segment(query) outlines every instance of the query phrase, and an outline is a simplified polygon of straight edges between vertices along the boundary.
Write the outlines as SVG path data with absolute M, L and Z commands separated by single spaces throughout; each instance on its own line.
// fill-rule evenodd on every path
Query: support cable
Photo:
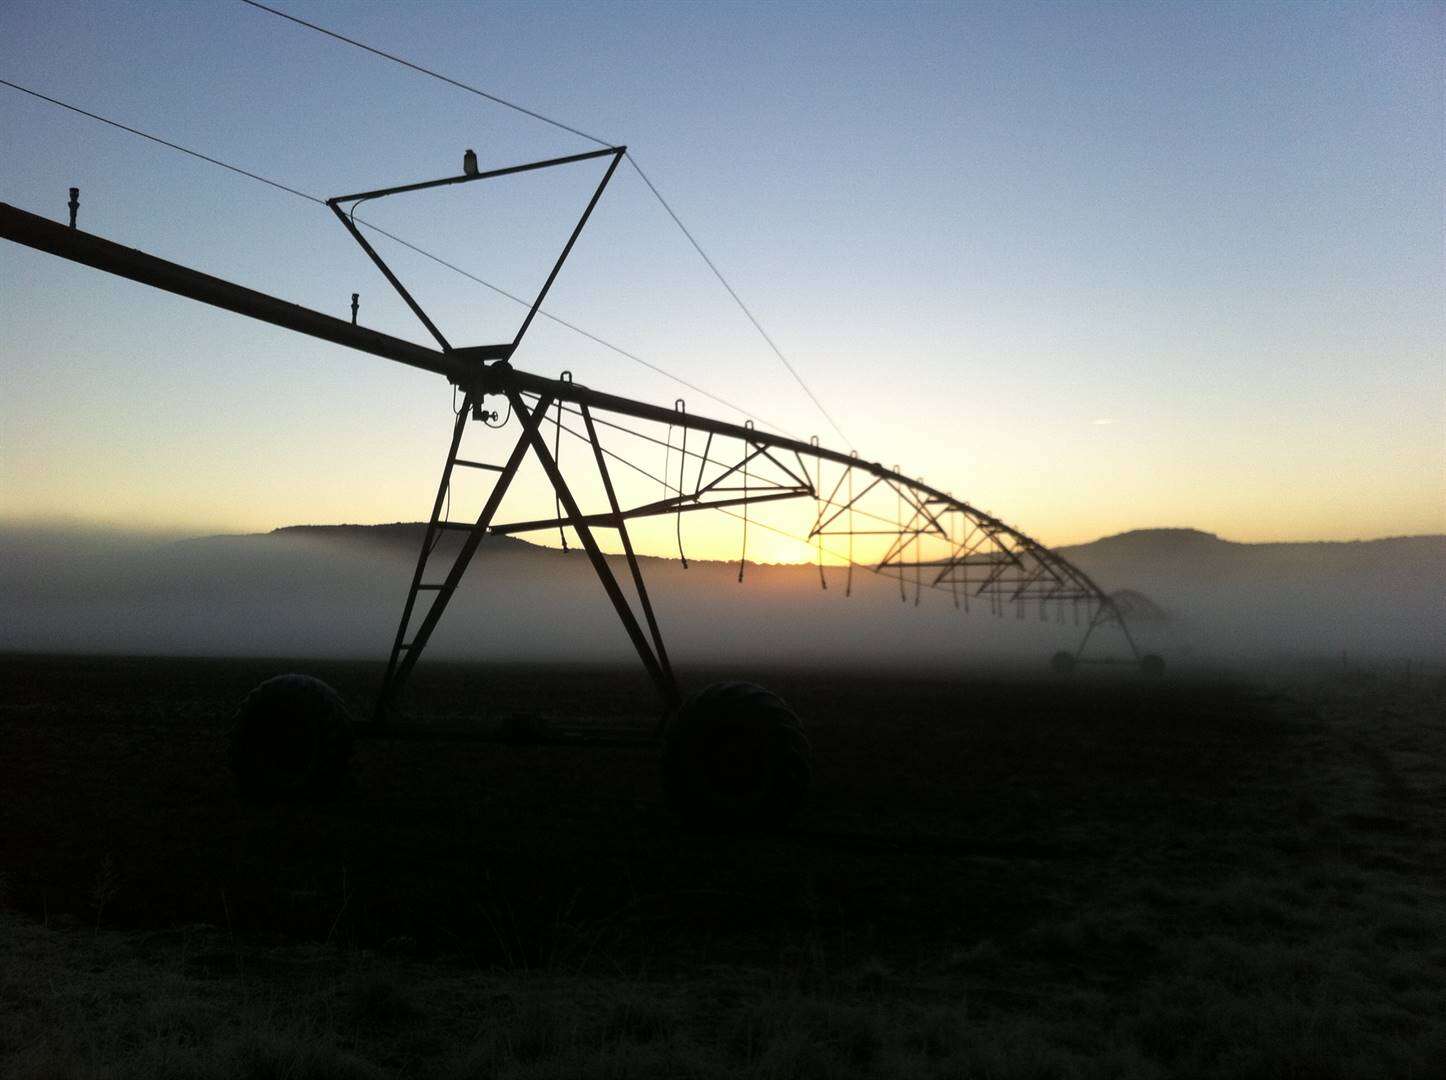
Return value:
M 315 203 L 325 205 L 325 200 L 301 191 L 284 184 L 116 121 L 59 100 L 4 79 L 0 79 L 0 84 L 62 108 L 230 171 Z
M 852 450 L 853 445 L 823 404 L 712 260 L 638 164 L 629 151 L 626 156 L 634 169 L 707 266 L 762 337 L 777 358 L 840 438 Z
M 745 417 L 750 417 L 780 433 L 786 431 L 782 426 L 698 386 L 635 354 L 602 338 L 583 328 L 540 307 L 536 313 L 548 320 L 681 385 Z M 487 281 L 452 263 L 435 255 L 400 237 L 368 222 L 358 220 L 359 224 L 523 307 L 531 307 L 531 302 Z
M 459 81 L 385 51 L 316 24 L 253 0 L 240 0 L 247 5 L 294 23 L 456 87 L 602 146 L 614 145 L 496 95 Z
M 601 146 L 616 145 L 482 89 L 442 74 L 432 69 L 254 0 L 240 0 L 245 4 L 319 33 L 500 105 Z M 626 156 L 638 176 L 782 364 L 840 438 L 852 449 L 852 444 L 820 400 L 706 252 L 629 151 Z
M 0 84 L 40 100 L 257 182 L 318 205 L 327 206 L 326 200 L 320 197 L 158 136 L 52 97 L 0 77 Z M 537 313 L 546 319 L 746 417 L 751 417 L 775 431 L 784 432 L 783 427 L 670 372 L 664 368 L 540 307 Z M 355 219 L 356 224 L 386 238 L 431 261 L 523 307 L 532 307 L 530 302 L 428 251 L 398 235 L 362 219 Z

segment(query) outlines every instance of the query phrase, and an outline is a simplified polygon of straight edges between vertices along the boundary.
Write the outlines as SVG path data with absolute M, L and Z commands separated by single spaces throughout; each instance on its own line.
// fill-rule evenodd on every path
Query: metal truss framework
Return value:
M 464 393 L 379 698 L 379 715 L 396 700 L 485 536 L 558 532 L 565 547 L 569 530 L 585 552 L 667 709 L 679 703 L 678 688 L 628 526 L 650 518 L 674 516 L 680 556 L 683 560 L 683 516 L 704 509 L 731 515 L 743 524 L 742 580 L 751 512 L 764 503 L 792 503 L 805 510 L 797 537 L 816 549 L 821 587 L 827 588 L 830 565 L 851 593 L 855 567 L 898 580 L 901 599 L 918 603 L 925 587 L 945 592 L 957 607 L 985 604 L 992 613 L 1072 622 L 1086 628 L 1074 656 L 1080 657 L 1096 629 L 1118 625 L 1136 659 L 1140 657 L 1119 605 L 1079 567 L 996 517 L 898 470 L 801 440 L 688 412 L 681 399 L 670 409 L 597 391 L 563 377 L 554 380 L 512 368 L 512 357 L 622 157 L 623 147 L 339 197 L 327 203 L 440 345 L 438 350 L 384 334 L 251 290 L 0 203 L 0 237 L 231 311 L 444 376 Z M 611 162 L 515 337 L 508 344 L 453 347 L 357 229 L 341 204 L 509 174 L 610 156 Z M 555 494 L 552 517 L 500 521 L 498 512 L 525 459 L 539 464 Z M 518 431 L 501 462 L 461 456 L 468 421 L 488 421 L 487 397 L 505 400 L 510 421 L 497 427 Z M 492 485 L 471 523 L 447 520 L 457 470 L 492 476 Z M 617 534 L 634 597 L 630 601 L 597 540 L 599 530 Z M 443 532 L 465 534 L 444 575 L 429 574 Z M 584 455 L 569 454 L 570 476 L 560 465 L 564 437 L 588 448 Z M 579 492 L 591 492 L 594 507 L 582 507 Z
M 645 519 L 675 516 L 682 559 L 684 515 L 705 509 L 728 514 L 743 523 L 742 580 L 750 511 L 762 504 L 791 502 L 807 509 L 797 539 L 815 548 L 821 587 L 828 589 L 830 572 L 849 596 L 856 568 L 897 580 L 901 600 L 919 604 L 925 588 L 943 591 L 962 611 L 983 604 L 991 614 L 1083 625 L 1077 658 L 1099 627 L 1118 625 L 1132 653 L 1139 657 L 1119 606 L 1081 568 L 985 511 L 895 470 L 817 445 L 685 412 L 680 401 L 670 410 L 594 391 L 565 376 L 555 381 L 518 371 L 501 361 L 479 372 L 467 385 L 388 669 L 383 704 L 399 691 L 484 536 L 529 534 L 574 534 L 588 555 L 642 662 L 669 706 L 677 703 L 678 691 L 628 526 Z M 480 397 L 504 396 L 522 429 L 504 462 L 488 463 L 459 456 L 463 432 Z M 560 512 L 549 517 L 499 521 L 496 511 L 529 448 L 554 489 Z M 497 477 L 479 516 L 471 523 L 444 520 L 441 511 L 458 467 L 487 470 Z M 598 531 L 616 532 L 626 560 L 638 611 L 626 598 L 596 540 Z M 467 534 L 444 579 L 425 581 L 430 557 L 446 530 Z M 577 494 L 591 465 L 606 501 L 599 509 L 583 510 Z M 560 467 L 561 448 L 575 442 L 586 448 L 567 476 Z M 409 640 L 415 605 L 423 593 L 432 593 L 425 617 Z M 638 498 L 621 500 L 619 474 L 625 474 Z

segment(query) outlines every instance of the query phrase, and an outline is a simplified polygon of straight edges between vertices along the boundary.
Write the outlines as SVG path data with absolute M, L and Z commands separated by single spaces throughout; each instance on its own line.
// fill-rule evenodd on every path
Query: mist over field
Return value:
M 10 527 L 0 530 L 1 649 L 38 652 L 386 658 L 414 566 L 421 525 L 292 527 L 267 534 L 186 539 L 76 527 Z M 1291 657 L 1436 658 L 1446 653 L 1446 536 L 1426 536 L 1353 543 L 1236 544 L 1184 529 L 1139 531 L 1061 550 L 1109 591 L 1128 590 L 1145 598 L 1131 627 L 1141 645 L 1178 662 L 1237 662 Z M 936 667 L 977 663 L 1037 664 L 1058 648 L 1074 648 L 1081 634 L 1067 608 L 1062 625 L 1052 607 L 1042 622 L 1037 606 L 995 617 L 984 599 L 956 611 L 951 593 L 924 588 L 917 607 L 911 581 L 901 602 L 898 582 L 855 569 L 852 597 L 844 598 L 845 570 L 828 567 L 826 592 L 815 566 L 749 564 L 739 585 L 736 563 L 693 561 L 685 571 L 676 560 L 647 558 L 643 570 L 671 655 L 678 661 L 794 662 Z M 438 658 L 599 662 L 632 659 L 631 647 L 585 556 L 505 538 L 489 538 L 478 552 L 427 653 Z M 434 556 L 427 579 L 439 581 L 460 538 L 450 534 Z M 1101 630 L 1101 653 L 1124 655 L 1117 630 Z M 618 556 L 612 565 L 630 596 L 626 563 Z

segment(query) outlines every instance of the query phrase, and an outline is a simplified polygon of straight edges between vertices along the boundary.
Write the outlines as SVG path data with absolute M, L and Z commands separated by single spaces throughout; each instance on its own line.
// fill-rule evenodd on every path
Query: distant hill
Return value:
M 164 653 L 384 657 L 390 645 L 425 528 L 420 522 L 379 525 L 299 525 L 257 535 L 215 536 L 177 542 L 115 532 L 0 529 L 0 592 L 8 617 L 0 622 L 0 649 Z M 1287 655 L 1446 657 L 1446 536 L 1421 536 L 1349 543 L 1243 544 L 1191 529 L 1146 529 L 1059 549 L 1130 610 L 1133 630 L 1144 646 L 1178 658 L 1238 659 Z M 680 662 L 758 661 L 947 665 L 1016 661 L 1030 663 L 1080 639 L 1070 611 L 991 617 L 986 603 L 955 611 L 951 594 L 924 589 L 918 601 L 895 581 L 856 570 L 852 598 L 843 597 L 841 569 L 830 570 L 827 591 L 813 565 L 750 565 L 740 585 L 735 562 L 645 558 L 645 575 L 672 655 Z M 585 556 L 508 537 L 487 537 L 428 655 L 512 659 L 629 660 L 630 646 Z M 436 554 L 443 558 L 461 542 L 461 532 L 448 532 Z M 1120 647 L 1118 634 L 1105 634 L 1101 649 Z M 612 556 L 617 577 L 627 582 L 626 563 Z
M 297 540 L 364 548 L 408 550 L 415 556 L 425 535 L 426 522 L 398 523 L 367 525 L 347 524 L 325 525 L 296 525 L 279 527 L 264 535 L 283 540 Z M 490 535 L 483 538 L 482 544 L 492 551 L 541 552 L 551 550 L 515 537 Z M 200 540 L 233 539 L 237 536 L 201 537 Z M 239 534 L 244 536 L 261 534 Z
M 1341 542 L 1239 543 L 1194 529 L 1148 529 L 1128 532 L 1058 549 L 1108 589 L 1127 588 L 1140 592 L 1180 624 L 1182 641 L 1195 636 L 1219 651 L 1277 648 L 1292 651 L 1388 653 L 1397 648 L 1417 648 L 1423 656 L 1446 657 L 1446 534 Z
M 1102 582 L 1139 589 L 1159 603 L 1194 595 L 1202 589 L 1247 585 L 1280 588 L 1299 584 L 1328 589 L 1334 587 L 1353 593 L 1363 588 L 1406 593 L 1418 589 L 1441 600 L 1446 594 L 1446 534 L 1342 542 L 1236 543 L 1196 529 L 1173 528 L 1136 530 L 1057 550 Z

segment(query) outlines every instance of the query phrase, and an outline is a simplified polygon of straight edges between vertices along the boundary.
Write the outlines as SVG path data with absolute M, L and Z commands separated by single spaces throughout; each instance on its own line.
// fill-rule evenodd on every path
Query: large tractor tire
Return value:
M 812 752 L 797 716 L 780 697 L 765 688 L 745 682 L 721 682 L 706 687 L 685 701 L 671 720 L 665 735 L 663 761 L 665 790 L 671 805 L 689 826 L 713 830 L 782 828 L 805 803 L 812 772 Z
M 329 796 L 337 791 L 345 777 L 352 748 L 352 721 L 339 695 L 322 680 L 299 674 L 286 674 L 271 678 L 253 689 L 237 709 L 228 738 L 228 761 L 245 797 L 261 799 L 300 799 Z

